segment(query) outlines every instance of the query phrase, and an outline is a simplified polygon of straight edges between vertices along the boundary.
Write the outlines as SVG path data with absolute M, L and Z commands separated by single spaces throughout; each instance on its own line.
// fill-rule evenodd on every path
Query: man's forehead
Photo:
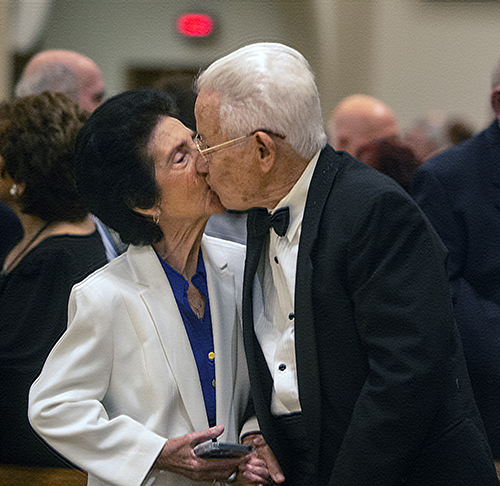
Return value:
M 195 106 L 195 115 L 199 130 L 214 132 L 218 132 L 220 129 L 220 95 L 212 91 L 209 92 L 201 90 L 197 98 Z
M 195 108 L 201 115 L 205 115 L 206 113 L 215 112 L 219 110 L 221 99 L 219 94 L 212 91 L 207 91 L 201 90 L 198 96 L 196 101 Z

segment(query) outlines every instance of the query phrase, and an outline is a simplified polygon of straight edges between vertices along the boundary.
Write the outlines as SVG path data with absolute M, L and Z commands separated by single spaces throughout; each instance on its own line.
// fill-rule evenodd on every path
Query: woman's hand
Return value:
M 223 433 L 224 429 L 223 425 L 218 425 L 209 429 L 199 432 L 194 432 L 174 439 L 170 439 L 166 442 L 155 463 L 155 467 L 175 473 L 180 474 L 194 481 L 209 481 L 214 480 L 223 481 L 227 480 L 230 476 L 238 470 L 238 466 L 247 460 L 246 457 L 235 459 L 203 459 L 196 456 L 193 449 L 198 444 L 218 437 Z
M 238 486 L 254 485 L 255 486 L 264 486 L 283 483 L 285 479 L 280 467 L 274 455 L 261 434 L 250 434 L 243 441 L 244 445 L 249 445 L 253 446 L 252 456 L 239 466 L 237 478 L 236 482 Z

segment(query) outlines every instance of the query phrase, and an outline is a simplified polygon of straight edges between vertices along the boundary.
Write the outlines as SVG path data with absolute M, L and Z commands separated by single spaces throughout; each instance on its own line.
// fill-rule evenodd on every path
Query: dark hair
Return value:
M 89 114 L 63 94 L 45 92 L 40 94 L 17 99 L 0 104 L 0 154 L 4 161 L 4 171 L 18 184 L 25 184 L 25 189 L 19 197 L 21 209 L 24 213 L 36 216 L 48 222 L 71 221 L 82 221 L 89 212 L 80 201 L 75 181 L 74 162 L 74 147 L 77 134 Z
M 387 137 L 376 141 L 377 153 L 377 169 L 390 177 L 400 184 L 408 192 L 414 174 L 418 167 L 419 163 L 413 152 L 409 147 L 398 141 L 393 137 Z
M 108 226 L 118 232 L 123 242 L 138 245 L 145 245 L 159 241 L 163 236 L 161 229 L 148 218 L 137 213 L 134 208 L 148 209 L 153 207 L 159 199 L 160 192 L 155 177 L 154 162 L 147 152 L 147 146 L 153 132 L 162 116 L 172 116 L 176 111 L 169 95 L 159 90 L 147 89 L 139 89 L 122 93 L 109 99 L 95 111 L 86 123 L 78 136 L 76 147 L 76 169 L 78 189 L 89 210 Z

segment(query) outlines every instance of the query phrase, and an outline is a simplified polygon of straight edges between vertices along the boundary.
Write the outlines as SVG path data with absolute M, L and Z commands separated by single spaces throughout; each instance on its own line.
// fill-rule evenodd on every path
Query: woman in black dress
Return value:
M 77 194 L 73 163 L 74 143 L 78 132 L 87 117 L 86 113 L 64 95 L 56 93 L 40 94 L 0 104 L 0 201 L 8 205 L 20 220 L 25 235 L 4 258 L 0 281 L 0 464 L 64 467 L 66 463 L 41 440 L 30 427 L 27 417 L 28 390 L 31 384 L 38 375 L 50 350 L 66 328 L 68 299 L 72 286 L 106 263 L 105 251 L 100 236 Z

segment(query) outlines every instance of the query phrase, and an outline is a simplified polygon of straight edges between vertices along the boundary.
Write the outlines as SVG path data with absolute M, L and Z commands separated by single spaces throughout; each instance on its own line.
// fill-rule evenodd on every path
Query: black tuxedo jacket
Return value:
M 328 146 L 321 153 L 308 193 L 298 253 L 295 296 L 295 337 L 299 393 L 303 416 L 312 448 L 313 477 L 298 477 L 293 458 L 286 455 L 287 445 L 276 431 L 276 423 L 270 411 L 272 380 L 253 328 L 253 316 L 260 311 L 261 289 L 256 266 L 268 246 L 255 236 L 256 212 L 249 213 L 243 304 L 244 336 L 255 407 L 263 434 L 283 468 L 288 484 L 344 486 L 394 485 L 403 483 L 414 486 L 498 485 L 491 455 L 473 398 L 457 331 L 453 318 L 447 277 L 444 269 L 445 249 L 425 217 L 404 190 L 388 178 Z
M 449 273 L 456 319 L 461 334 L 467 364 L 475 397 L 495 459 L 500 460 L 500 130 L 497 119 L 489 127 L 461 145 L 445 151 L 424 164 L 417 173 L 413 183 L 412 194 L 433 225 L 449 251 Z

